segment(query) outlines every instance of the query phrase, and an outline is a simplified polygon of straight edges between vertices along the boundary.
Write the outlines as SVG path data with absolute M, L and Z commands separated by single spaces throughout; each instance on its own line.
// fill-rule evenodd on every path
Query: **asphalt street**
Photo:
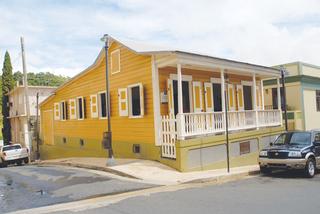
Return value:
M 140 196 L 131 198 L 103 207 L 79 211 L 56 212 L 60 214 L 63 213 L 72 214 L 70 213 L 87 214 L 105 213 L 112 214 L 146 214 L 150 213 L 155 214 L 178 214 L 176 213 L 191 214 L 197 213 L 206 214 L 228 214 L 232 213 L 243 214 L 293 214 L 297 213 L 320 214 L 320 174 L 316 175 L 313 179 L 304 178 L 300 173 L 282 173 L 277 173 L 272 176 L 259 176 L 218 185 L 205 185 L 201 187 L 184 189 L 172 192 L 167 192 L 157 193 L 145 196 Z
M 107 195 L 153 187 L 151 185 L 133 181 L 129 179 L 118 179 L 117 176 L 102 172 L 97 172 L 69 167 L 51 166 L 37 166 L 29 165 L 27 166 L 13 166 L 6 168 L 0 168 L 0 213 L 38 207 L 48 205 L 73 201 Z

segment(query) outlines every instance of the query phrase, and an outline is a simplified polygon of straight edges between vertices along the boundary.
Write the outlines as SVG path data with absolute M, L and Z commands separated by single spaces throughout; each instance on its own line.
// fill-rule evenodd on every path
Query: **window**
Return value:
M 320 111 L 320 90 L 316 90 L 316 105 L 317 111 Z
M 250 142 L 249 141 L 247 142 L 243 142 L 239 144 L 240 148 L 240 155 L 246 154 L 250 153 Z
M 76 111 L 76 100 L 74 99 L 70 99 L 69 102 L 69 111 L 70 119 L 75 119 L 77 118 Z
M 140 117 L 144 115 L 144 100 L 143 91 L 143 87 L 141 83 L 133 85 L 132 85 L 128 87 L 129 97 L 129 116 L 132 117 Z
M 102 118 L 107 118 L 107 107 L 106 96 L 106 92 L 100 92 L 99 95 L 99 117 Z
M 111 64 L 110 62 L 111 70 L 111 74 L 114 74 L 120 72 L 120 49 L 118 49 L 112 52 L 111 53 Z
M 77 100 L 77 114 L 78 120 L 83 120 L 84 118 L 84 101 L 83 97 L 78 97 Z
M 67 118 L 67 102 L 66 101 L 62 101 L 61 103 L 60 101 L 61 118 L 59 119 L 63 120 L 66 120 Z

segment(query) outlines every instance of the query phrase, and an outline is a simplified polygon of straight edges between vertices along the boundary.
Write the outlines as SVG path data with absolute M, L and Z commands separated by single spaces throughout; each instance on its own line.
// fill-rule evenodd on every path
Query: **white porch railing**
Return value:
M 176 139 L 184 139 L 188 137 L 220 133 L 225 132 L 225 116 L 224 112 L 203 112 L 199 113 L 184 113 L 180 115 L 178 114 L 176 119 L 174 115 L 161 116 L 161 126 L 160 133 L 161 131 L 162 153 L 163 157 L 175 158 L 176 154 L 175 145 Z M 281 110 L 257 110 L 259 111 L 250 110 L 248 111 L 232 111 L 228 112 L 228 130 L 233 131 L 251 129 L 262 127 L 281 126 Z M 255 119 L 257 115 L 259 119 Z

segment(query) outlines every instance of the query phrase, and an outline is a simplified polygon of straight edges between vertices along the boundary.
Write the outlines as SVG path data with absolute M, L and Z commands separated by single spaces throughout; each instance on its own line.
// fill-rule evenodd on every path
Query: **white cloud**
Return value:
M 300 60 L 320 65 L 320 60 L 318 56 L 320 32 L 320 2 L 316 0 L 300 1 L 302 0 L 266 1 L 242 0 L 233 1 L 223 0 L 202 0 L 188 1 L 178 0 L 174 1 L 164 0 L 160 1 L 142 0 L 112 0 L 108 1 L 98 0 L 92 2 L 80 1 L 75 2 L 55 1 L 33 1 L 5 1 L 0 3 L 0 55 L 3 55 L 5 49 L 9 50 L 14 59 L 19 54 L 19 35 L 25 35 L 29 71 L 52 71 L 56 73 L 72 76 L 89 66 L 94 60 L 103 44 L 99 40 L 104 33 L 139 40 L 203 52 L 216 56 L 266 65 L 271 65 Z M 15 69 L 20 69 L 18 64 Z

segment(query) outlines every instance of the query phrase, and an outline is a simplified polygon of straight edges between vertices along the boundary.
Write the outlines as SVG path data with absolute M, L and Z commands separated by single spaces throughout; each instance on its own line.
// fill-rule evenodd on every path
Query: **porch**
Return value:
M 225 134 L 227 129 L 230 133 L 248 130 L 254 130 L 271 127 L 282 126 L 282 118 L 280 101 L 277 109 L 266 109 L 264 103 L 264 95 L 263 80 L 271 78 L 277 78 L 277 93 L 280 93 L 280 89 L 279 72 L 273 69 L 261 66 L 239 63 L 221 62 L 224 60 L 218 59 L 210 59 L 212 62 L 204 61 L 204 56 L 198 56 L 193 59 L 188 56 L 182 55 L 169 58 L 163 57 L 155 61 L 153 72 L 155 88 L 154 92 L 156 140 L 157 145 L 162 146 L 162 157 L 172 158 L 176 157 L 175 145 L 177 140 L 183 140 L 214 135 L 220 135 Z

